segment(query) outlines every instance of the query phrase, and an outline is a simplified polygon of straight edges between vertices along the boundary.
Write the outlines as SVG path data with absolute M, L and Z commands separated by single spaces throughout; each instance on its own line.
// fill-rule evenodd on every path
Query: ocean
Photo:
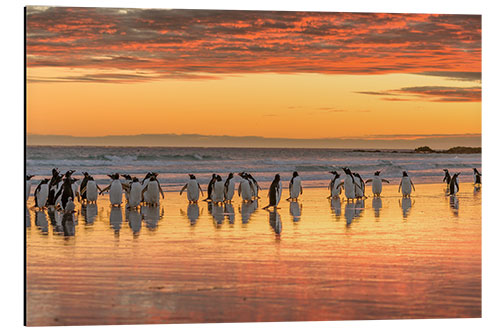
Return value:
M 167 191 L 178 191 L 187 181 L 189 172 L 195 174 L 201 184 L 207 184 L 213 172 L 219 174 L 225 179 L 228 173 L 250 172 L 265 189 L 273 179 L 275 174 L 279 173 L 284 184 L 291 178 L 293 171 L 298 171 L 303 180 L 303 187 L 327 187 L 331 174 L 327 171 L 336 170 L 343 175 L 341 167 L 349 167 L 353 172 L 357 172 L 365 179 L 371 178 L 374 171 L 381 170 L 382 177 L 393 183 L 399 183 L 403 169 L 407 171 L 415 184 L 440 183 L 444 175 L 442 169 L 446 168 L 452 172 L 461 172 L 459 179 L 463 182 L 473 182 L 472 168 L 481 169 L 481 154 L 417 154 L 407 150 L 381 150 L 373 151 L 345 149 L 261 148 L 211 148 L 189 147 L 113 147 L 91 146 L 27 146 L 26 173 L 36 175 L 35 181 L 51 175 L 52 168 L 57 167 L 59 171 L 76 170 L 74 177 L 78 178 L 85 171 L 89 172 L 99 184 L 109 184 L 109 178 L 105 175 L 116 172 L 136 175 L 140 180 L 149 171 L 157 172 L 163 189 Z

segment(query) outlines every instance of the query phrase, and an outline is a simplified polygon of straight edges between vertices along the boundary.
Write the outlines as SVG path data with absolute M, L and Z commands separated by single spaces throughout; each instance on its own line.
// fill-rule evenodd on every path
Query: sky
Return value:
M 151 134 L 198 134 L 204 136 L 248 136 L 269 138 L 363 140 L 359 146 L 372 146 L 365 141 L 404 140 L 410 146 L 425 137 L 431 146 L 446 137 L 450 146 L 466 143 L 480 146 L 481 132 L 481 15 L 381 14 L 360 13 L 134 9 L 102 8 L 27 7 L 27 133 L 38 135 L 68 135 L 82 137 Z

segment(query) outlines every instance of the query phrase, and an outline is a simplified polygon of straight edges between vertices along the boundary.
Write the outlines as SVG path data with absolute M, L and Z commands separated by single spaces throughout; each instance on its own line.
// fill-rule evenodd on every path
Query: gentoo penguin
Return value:
M 211 200 L 216 204 L 222 203 L 224 200 L 224 183 L 220 175 L 217 175 L 215 181 L 213 185 L 212 195 Z
M 86 197 L 87 202 L 95 203 L 97 201 L 98 195 L 98 190 L 101 191 L 99 187 L 96 183 L 93 177 L 87 174 L 87 180 L 86 185 L 81 191 L 81 196 L 85 195 Z
M 256 180 L 251 174 L 247 173 L 245 173 L 246 176 L 252 186 L 253 195 L 254 199 L 258 199 L 260 198 L 258 194 L 259 194 L 259 190 L 261 190 L 261 188 Z
M 333 175 L 333 179 L 330 182 L 328 187 L 330 194 L 329 198 L 328 196 L 327 199 L 338 198 L 342 192 L 342 188 L 337 186 L 341 183 L 340 176 L 340 174 L 335 171 L 328 171 Z
M 28 200 L 30 194 L 31 188 L 31 179 L 35 176 L 33 175 L 27 175 L 26 178 L 26 199 L 24 200 Z
M 269 200 L 269 204 L 265 207 L 262 209 L 267 209 L 267 208 L 272 206 L 276 208 L 280 201 L 281 197 L 282 188 L 279 174 L 276 174 L 274 179 L 270 186 L 268 194 Z
M 65 177 L 63 182 L 62 185 L 57 193 L 56 192 L 55 199 L 57 203 L 58 198 L 61 197 L 61 206 L 64 210 L 66 207 L 67 202 L 68 204 L 69 199 L 74 200 L 74 196 L 71 177 Z
M 35 203 L 35 207 L 42 209 L 45 207 L 47 201 L 48 195 L 48 183 L 50 179 L 49 178 L 45 178 L 40 182 L 36 188 L 34 193 Z
M 57 168 L 53 168 L 55 169 L 52 169 L 52 177 L 49 182 L 49 192 L 47 202 L 47 206 L 54 206 L 56 203 L 55 195 L 56 193 L 59 189 L 59 185 L 62 180 L 63 177 L 59 172 Z
M 108 174 L 108 177 L 112 178 L 111 179 L 111 183 L 107 187 L 102 190 L 101 190 L 99 194 L 101 194 L 104 192 L 109 191 L 109 196 L 110 202 L 112 206 L 120 206 L 122 202 L 123 188 L 119 178 L 120 177 L 118 173 L 113 173 L 115 174 Z
M 132 182 L 132 177 L 130 175 L 126 174 L 122 174 L 121 176 L 125 179 L 125 181 L 123 185 L 125 185 L 124 187 L 127 189 L 129 189 Z M 129 200 L 129 191 L 126 190 L 125 193 L 125 197 L 127 203 Z
M 344 182 L 339 183 L 339 185 L 337 185 L 337 189 L 338 188 L 343 185 L 344 189 L 344 193 L 348 201 L 355 198 L 356 197 L 355 193 L 355 189 L 357 186 L 355 183 L 354 177 L 352 173 L 349 168 L 342 168 L 346 175 Z
M 194 174 L 189 174 L 190 179 L 188 181 L 183 187 L 180 192 L 180 196 L 186 188 L 187 190 L 187 198 L 190 204 L 191 203 L 197 203 L 199 199 L 199 197 L 200 191 L 203 197 L 203 192 Z
M 137 177 L 133 177 L 128 191 L 128 198 L 129 196 L 128 204 L 130 208 L 137 208 L 140 204 L 142 196 L 142 186 L 139 181 Z
M 451 177 L 449 173 L 449 170 L 447 169 L 443 169 L 443 170 L 445 173 L 443 180 L 443 182 L 445 182 L 447 186 L 447 190 L 449 190 L 450 183 L 451 179 Z
M 238 174 L 241 178 L 238 189 L 238 195 L 242 197 L 243 202 L 251 202 L 253 199 L 253 195 L 254 191 L 253 189 L 253 185 L 249 179 L 248 178 L 246 173 L 243 172 Z
M 455 173 L 452 177 L 450 181 L 449 190 L 449 195 L 453 195 L 457 194 L 459 190 L 459 186 L 458 177 L 460 173 L 459 171 L 459 173 Z
M 482 174 L 475 168 L 473 168 L 474 176 L 474 186 L 480 187 L 481 185 L 481 178 Z
M 163 200 L 164 196 L 160 183 L 157 179 L 157 174 L 153 174 L 149 179 L 148 185 L 141 192 L 145 195 L 143 196 L 149 200 L 145 202 L 155 207 L 159 205 L 160 199 L 159 200 L 160 193 L 162 197 Z
M 207 189 L 207 198 L 203 200 L 206 201 L 211 200 L 213 188 L 213 186 L 216 180 L 217 175 L 215 173 L 211 175 L 213 176 L 209 182 Z
M 380 176 L 380 171 L 375 171 L 373 179 L 370 179 L 366 180 L 366 184 L 370 183 L 371 181 L 372 185 L 372 192 L 374 196 L 380 196 L 380 195 L 382 191 L 382 182 L 389 183 L 389 181 L 385 179 L 381 179 Z
M 84 193 L 84 189 L 85 189 L 87 185 L 87 181 L 89 180 L 89 176 L 91 176 L 86 172 L 82 172 L 82 173 L 84 176 L 83 180 L 81 181 L 79 191 L 80 195 L 80 199 L 82 203 L 87 201 L 87 194 L 86 190 Z
M 72 187 L 73 193 L 76 199 L 79 200 L 80 200 L 79 184 L 78 183 L 79 179 L 72 178 Z
M 398 193 L 402 191 L 403 197 L 408 197 L 411 195 L 412 189 L 415 190 L 414 184 L 413 184 L 406 171 L 403 171 L 403 175 L 398 189 Z
M 355 185 L 355 194 L 356 198 L 364 198 L 365 196 L 365 184 L 359 173 L 354 173 L 355 174 L 353 174 L 356 187 Z
M 289 198 L 287 198 L 288 201 L 292 200 L 293 201 L 297 201 L 299 195 L 303 193 L 303 191 L 301 183 L 301 178 L 298 173 L 297 171 L 294 171 L 291 179 L 289 185 Z
M 147 191 L 144 192 L 144 189 L 146 189 L 152 176 L 158 176 L 158 173 L 152 172 L 148 172 L 144 178 L 141 183 L 143 187 L 142 191 L 143 191 L 141 202 L 149 203 L 151 201 L 149 197 L 149 192 Z
M 235 189 L 235 180 L 233 176 L 233 173 L 229 173 L 227 178 L 224 184 L 224 201 L 231 202 L 233 198 Z

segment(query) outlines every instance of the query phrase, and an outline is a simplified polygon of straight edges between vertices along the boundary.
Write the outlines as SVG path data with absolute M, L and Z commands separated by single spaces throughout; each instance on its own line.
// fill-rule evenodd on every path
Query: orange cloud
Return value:
M 336 74 L 422 73 L 426 75 L 451 76 L 463 72 L 462 79 L 476 77 L 481 70 L 481 17 L 477 15 L 383 14 L 353 13 L 187 10 L 172 10 L 50 7 L 41 11 L 36 7 L 27 7 L 27 67 L 48 66 L 116 70 L 145 70 L 148 74 L 126 79 L 142 81 L 150 79 L 186 77 L 205 79 L 207 74 L 258 73 L 317 73 Z M 93 77 L 82 78 L 68 77 L 61 81 L 92 81 Z M 95 82 L 101 82 L 102 77 L 95 77 Z

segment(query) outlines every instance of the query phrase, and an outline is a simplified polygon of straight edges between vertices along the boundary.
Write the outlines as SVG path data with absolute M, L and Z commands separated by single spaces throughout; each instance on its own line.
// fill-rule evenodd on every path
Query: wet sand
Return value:
M 232 205 L 217 207 L 202 202 L 189 206 L 184 195 L 169 191 L 158 208 L 144 207 L 141 212 L 109 207 L 108 195 L 100 197 L 97 205 L 77 206 L 75 226 L 67 217 L 30 210 L 26 228 L 27 266 L 27 324 L 31 326 L 44 325 L 74 325 L 278 321 L 338 320 L 481 317 L 481 193 L 465 182 L 456 198 L 445 197 L 443 184 L 417 184 L 412 199 L 402 199 L 395 185 L 385 186 L 382 197 L 351 203 L 327 200 L 327 188 L 306 188 L 298 203 L 281 202 L 276 212 L 260 209 L 267 204 L 264 195 L 257 205 L 242 204 L 238 197 Z M 32 196 L 27 206 L 34 206 Z

